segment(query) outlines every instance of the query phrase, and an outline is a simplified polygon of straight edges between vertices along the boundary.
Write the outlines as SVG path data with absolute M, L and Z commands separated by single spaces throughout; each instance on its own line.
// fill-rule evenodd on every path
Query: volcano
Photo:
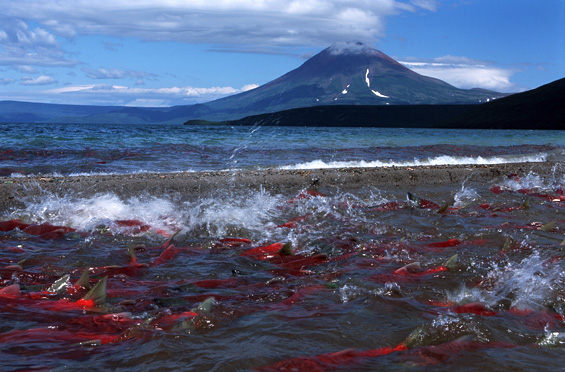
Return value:
M 459 89 L 441 80 L 421 75 L 407 68 L 382 52 L 361 43 L 336 43 L 304 62 L 301 66 L 270 82 L 252 90 L 204 104 L 209 111 L 206 116 L 240 116 L 279 111 L 295 108 L 325 105 L 424 105 L 479 104 L 505 95 L 496 92 L 479 89 Z

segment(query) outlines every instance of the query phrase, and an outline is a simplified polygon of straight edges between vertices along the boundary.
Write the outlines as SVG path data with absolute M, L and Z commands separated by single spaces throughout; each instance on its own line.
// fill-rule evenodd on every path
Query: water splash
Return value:
M 479 193 L 475 189 L 468 187 L 467 188 L 464 183 L 461 188 L 454 196 L 454 207 L 458 208 L 462 208 L 474 202 L 480 198 Z
M 21 218 L 30 223 L 48 223 L 69 226 L 82 231 L 94 231 L 98 226 L 103 225 L 111 228 L 111 232 L 118 233 L 122 230 L 114 221 L 125 220 L 137 220 L 154 228 L 164 230 L 172 234 L 180 226 L 182 219 L 178 218 L 183 214 L 175 204 L 173 200 L 161 197 L 149 196 L 134 197 L 123 199 L 112 193 L 102 193 L 89 197 L 60 196 L 46 193 L 35 200 L 27 201 L 25 209 L 12 212 L 13 217 Z
M 208 237 L 221 238 L 238 233 L 261 236 L 263 240 L 269 237 L 269 228 L 281 211 L 276 207 L 285 202 L 280 195 L 271 195 L 264 190 L 235 195 L 228 193 L 200 199 L 193 202 L 180 202 L 171 197 L 142 196 L 123 199 L 112 193 L 102 193 L 89 197 L 58 196 L 54 194 L 46 193 L 26 202 L 25 208 L 12 211 L 10 218 L 17 218 L 33 224 L 46 223 L 69 226 L 82 231 L 94 232 L 101 224 L 111 232 L 115 234 L 124 232 L 125 227 L 115 223 L 115 221 L 136 220 L 145 225 L 149 225 L 152 231 L 163 231 L 169 235 L 181 230 L 187 234 L 204 234 Z
M 281 195 L 273 195 L 262 190 L 243 195 L 224 195 L 202 199 L 192 203 L 185 203 L 187 233 L 201 233 L 203 229 L 208 236 L 217 238 L 231 236 L 235 231 L 245 235 L 256 234 L 268 237 L 272 220 L 281 212 L 277 208 L 283 200 Z
M 564 275 L 559 264 L 550 264 L 536 252 L 518 262 L 510 260 L 501 265 L 494 265 L 484 276 L 480 286 L 473 288 L 463 286 L 459 290 L 448 293 L 448 298 L 452 301 L 459 303 L 476 302 L 481 302 L 494 308 L 501 306 L 522 309 L 540 310 L 552 305 L 557 301 L 559 293 L 564 292 L 563 283 Z

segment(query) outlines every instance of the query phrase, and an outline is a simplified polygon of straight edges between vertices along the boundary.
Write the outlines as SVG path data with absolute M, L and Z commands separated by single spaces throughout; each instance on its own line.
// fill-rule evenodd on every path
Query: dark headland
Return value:
M 562 101 L 565 96 L 565 78 L 530 91 L 523 92 L 482 104 L 438 105 L 334 105 L 307 107 L 245 117 L 237 120 L 219 122 L 218 124 L 236 125 L 293 126 L 366 127 L 432 128 L 489 129 L 518 129 L 561 130 L 565 129 L 565 106 Z M 186 121 L 186 125 L 201 124 L 201 121 Z

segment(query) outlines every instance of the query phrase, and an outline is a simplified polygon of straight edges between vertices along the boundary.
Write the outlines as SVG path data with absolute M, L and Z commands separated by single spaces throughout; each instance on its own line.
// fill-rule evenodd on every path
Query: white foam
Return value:
M 285 202 L 279 194 L 274 196 L 262 191 L 241 195 L 229 195 L 225 193 L 191 202 L 180 202 L 167 197 L 142 196 L 123 199 L 112 193 L 102 193 L 89 197 L 80 198 L 71 196 L 62 196 L 46 193 L 32 200 L 27 201 L 25 208 L 13 211 L 10 218 L 19 218 L 30 223 L 48 223 L 72 227 L 80 231 L 93 232 L 100 224 L 109 228 L 111 233 L 124 233 L 128 230 L 135 230 L 135 226 L 127 228 L 114 222 L 121 220 L 136 220 L 151 227 L 148 233 L 163 232 L 173 234 L 180 230 L 186 233 L 196 230 L 206 232 L 209 236 L 219 238 L 225 237 L 234 229 L 241 229 L 265 237 L 267 227 L 280 211 L 277 207 Z
M 409 161 L 376 160 L 370 161 L 363 160 L 353 161 L 333 161 L 327 162 L 319 159 L 304 163 L 284 166 L 280 169 L 319 169 L 360 167 L 361 168 L 384 167 L 401 167 L 420 166 L 443 165 L 471 165 L 475 164 L 480 165 L 512 163 L 529 162 L 542 162 L 546 161 L 546 154 L 532 154 L 534 155 L 486 157 L 473 157 L 443 156 L 421 159 L 416 159 Z
M 172 233 L 179 229 L 182 222 L 177 218 L 182 214 L 171 200 L 149 196 L 143 197 L 134 197 L 124 200 L 111 193 L 101 193 L 89 198 L 78 198 L 69 196 L 63 197 L 51 194 L 44 194 L 37 200 L 28 202 L 25 210 L 15 212 L 16 215 L 23 216 L 31 223 L 42 223 L 47 222 L 53 224 L 69 226 L 84 231 L 94 231 L 99 224 L 111 227 L 114 221 L 121 220 L 137 220 L 150 226 L 154 229 L 162 230 Z

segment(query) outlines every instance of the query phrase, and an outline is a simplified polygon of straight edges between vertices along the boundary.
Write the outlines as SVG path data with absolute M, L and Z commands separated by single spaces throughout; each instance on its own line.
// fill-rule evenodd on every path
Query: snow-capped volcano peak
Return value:
M 374 55 L 378 53 L 378 51 L 360 42 L 334 42 L 328 49 L 329 53 L 333 55 L 346 55 L 365 54 Z
M 382 52 L 360 42 L 336 42 L 306 61 L 299 67 L 255 89 L 205 104 L 207 109 L 245 115 L 286 110 L 292 108 L 323 105 L 394 105 L 479 103 L 487 97 L 492 96 L 492 92 L 485 92 L 459 89 L 437 79 L 420 75 L 404 66 Z

